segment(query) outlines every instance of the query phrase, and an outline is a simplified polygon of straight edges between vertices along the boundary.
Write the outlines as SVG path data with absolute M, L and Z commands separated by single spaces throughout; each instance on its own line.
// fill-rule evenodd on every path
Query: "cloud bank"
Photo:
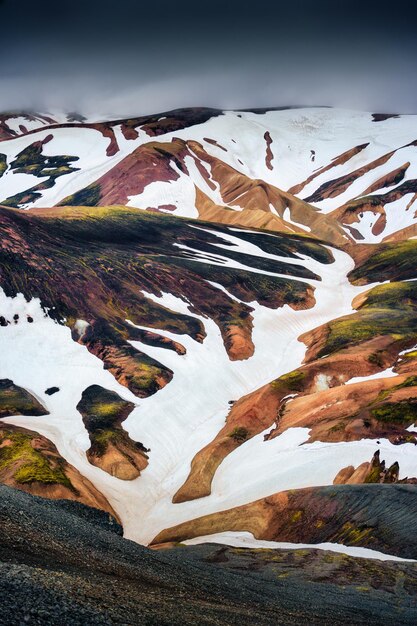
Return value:
M 135 115 L 186 106 L 210 106 L 224 108 L 274 107 L 297 104 L 337 106 L 387 112 L 417 112 L 417 45 L 413 28 L 415 13 L 413 3 L 403 2 L 399 8 L 380 2 L 346 2 L 339 8 L 329 1 L 293 0 L 289 6 L 262 2 L 213 2 L 208 3 L 156 1 L 145 6 L 131 0 L 120 0 L 116 3 L 103 0 L 60 2 L 43 1 L 39 3 L 4 0 L 0 5 L 0 19 L 3 29 L 0 45 L 0 110 L 22 109 L 79 111 L 90 116 Z

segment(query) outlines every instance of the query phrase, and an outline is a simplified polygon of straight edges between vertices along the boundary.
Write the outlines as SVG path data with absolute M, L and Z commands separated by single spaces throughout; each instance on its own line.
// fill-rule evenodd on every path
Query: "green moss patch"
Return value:
M 84 390 L 82 397 L 77 406 L 77 410 L 81 413 L 85 425 L 90 435 L 98 431 L 112 429 L 120 425 L 123 420 L 130 414 L 135 405 L 131 402 L 123 400 L 116 392 L 110 391 L 98 385 L 93 385 Z
M 417 309 L 417 283 L 412 280 L 407 282 L 394 282 L 376 286 L 368 293 L 365 302 L 361 305 L 361 309 L 375 308 L 398 309 Z
M 341 532 L 341 536 L 344 542 L 348 545 L 354 545 L 358 544 L 362 545 L 366 545 L 367 541 L 371 538 L 373 528 L 365 527 L 359 528 L 354 526 L 354 524 L 350 522 L 346 522 L 343 526 Z
M 417 398 L 414 402 L 407 400 L 401 401 L 397 403 L 386 403 L 372 409 L 370 411 L 374 418 L 383 423 L 388 424 L 397 424 L 405 427 L 416 422 L 417 420 Z
M 283 375 L 271 383 L 272 388 L 277 391 L 286 391 L 284 390 L 300 392 L 303 391 L 304 384 L 306 375 L 304 371 L 298 370 L 293 371 Z
M 65 198 L 58 206 L 96 206 L 100 203 L 101 193 L 100 184 L 94 183 L 79 191 Z
M 237 442 L 239 443 L 243 443 L 248 437 L 249 436 L 249 432 L 246 428 L 242 427 L 235 427 L 232 431 L 228 436 L 233 439 Z
M 404 280 L 416 277 L 417 257 L 417 240 L 407 240 L 404 241 L 380 244 L 374 253 L 366 260 L 355 268 L 349 275 L 349 279 L 355 284 L 363 284 L 388 280 Z
M 383 357 L 384 351 L 380 350 L 377 351 L 372 353 L 368 355 L 367 359 L 369 363 L 376 365 L 379 367 L 383 367 L 384 363 L 384 361 Z
M 294 511 L 291 515 L 291 519 L 290 517 L 292 523 L 295 523 L 301 520 L 303 516 L 303 511 L 301 510 L 296 510 L 298 511 Z
M 3 175 L 7 168 L 7 155 L 0 153 L 0 177 Z
M 417 387 L 417 376 L 413 375 L 413 376 L 408 377 L 405 381 L 390 388 L 380 392 L 377 397 L 376 402 L 380 402 L 388 397 L 395 391 L 404 388 L 413 387 Z
M 68 488 L 74 489 L 58 460 L 55 465 L 39 451 L 32 448 L 32 442 L 33 436 L 25 433 L 5 430 L 0 431 L 0 432 L 0 473 L 5 470 L 16 468 L 14 472 L 13 477 L 16 483 L 23 484 L 36 482 L 46 484 L 58 484 L 63 485 Z
M 130 450 L 144 453 L 148 451 L 141 443 L 132 441 L 126 431 L 121 427 L 121 423 L 128 417 L 135 405 L 122 399 L 117 393 L 96 385 L 92 385 L 83 391 L 82 397 L 77 407 L 83 417 L 83 421 L 89 434 L 91 444 L 90 453 L 99 457 L 105 454 L 110 444 L 116 446 L 123 454 L 128 455 Z
M 350 346 L 357 345 L 378 336 L 391 335 L 394 340 L 400 341 L 417 337 L 417 313 L 412 310 L 407 310 L 375 308 L 361 310 L 354 314 L 334 320 L 329 322 L 327 336 L 319 352 L 318 357 L 333 353 Z

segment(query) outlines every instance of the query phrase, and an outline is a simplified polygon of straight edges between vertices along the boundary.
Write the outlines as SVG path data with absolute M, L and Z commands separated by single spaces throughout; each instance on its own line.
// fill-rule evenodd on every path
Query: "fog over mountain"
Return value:
M 0 20 L 3 26 L 0 44 L 0 109 L 78 110 L 89 115 L 134 115 L 179 107 L 204 105 L 225 108 L 280 106 L 295 104 L 328 105 L 380 111 L 416 112 L 417 74 L 414 70 L 417 48 L 413 28 L 415 13 L 414 2 L 403 2 L 399 8 L 384 2 L 349 2 L 340 7 L 329 1 L 298 0 L 290 3 L 243 2 L 173 3 L 162 0 L 144 5 L 133 0 L 121 0 L 116 3 L 104 0 L 61 2 L 46 0 L 39 4 L 27 1 L 3 0 L 0 4 Z

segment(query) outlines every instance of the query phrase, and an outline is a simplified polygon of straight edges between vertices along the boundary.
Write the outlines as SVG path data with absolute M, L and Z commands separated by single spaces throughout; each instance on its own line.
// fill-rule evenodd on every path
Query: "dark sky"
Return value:
M 135 115 L 183 106 L 204 105 L 225 108 L 240 108 L 302 104 L 340 106 L 386 112 L 417 112 L 417 61 L 416 10 L 413 2 L 300 0 L 274 1 L 224 1 L 136 0 L 22 0 L 0 0 L 0 109 L 76 110 L 91 115 Z

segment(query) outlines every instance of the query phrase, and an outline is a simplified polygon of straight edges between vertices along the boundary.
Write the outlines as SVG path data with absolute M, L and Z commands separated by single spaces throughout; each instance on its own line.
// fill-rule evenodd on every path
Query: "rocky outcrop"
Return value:
M 340 470 L 333 481 L 333 484 L 350 484 L 373 483 L 394 483 L 398 482 L 399 472 L 399 465 L 396 460 L 389 468 L 386 468 L 384 460 L 380 461 L 380 452 L 378 449 L 374 454 L 371 462 L 364 462 L 356 468 L 352 466 L 347 467 Z M 401 483 L 413 482 L 417 482 L 417 479 L 403 479 Z
M 313 394 L 296 397 L 286 405 L 275 429 L 269 434 L 269 438 L 282 434 L 286 429 L 294 427 L 311 428 L 307 442 L 320 441 L 332 442 L 387 438 L 396 444 L 417 441 L 414 434 L 406 430 L 417 421 L 417 377 L 398 376 L 393 378 L 380 378 L 336 387 Z
M 83 418 L 84 424 L 89 434 L 91 446 L 87 453 L 87 457 L 90 462 L 113 476 L 123 480 L 132 480 L 138 477 L 140 473 L 148 464 L 147 450 L 141 443 L 131 440 L 127 432 L 122 428 L 121 424 L 128 416 L 134 408 L 134 404 L 124 400 L 115 392 L 103 388 L 97 385 L 93 385 L 84 390 L 82 397 L 77 407 Z
M 44 406 L 30 393 L 26 390 L 16 385 L 10 379 L 0 379 L 0 418 L 17 415 L 39 416 L 48 414 L 48 412 Z
M 45 498 L 73 500 L 108 512 L 116 518 L 116 514 L 107 500 L 88 479 L 81 475 L 77 469 L 65 461 L 51 441 L 36 432 L 7 424 L 0 427 L 0 482 L 4 484 Z
M 253 355 L 255 348 L 251 336 L 251 324 L 247 324 L 246 327 L 240 324 L 230 324 L 227 328 L 225 334 L 225 346 L 230 358 L 232 361 L 248 359 Z

